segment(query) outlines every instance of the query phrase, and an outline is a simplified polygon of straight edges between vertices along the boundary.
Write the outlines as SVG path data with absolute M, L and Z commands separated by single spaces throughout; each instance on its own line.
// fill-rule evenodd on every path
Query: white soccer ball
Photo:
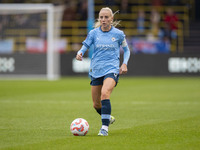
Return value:
M 78 118 L 74 120 L 71 124 L 70 129 L 73 135 L 78 136 L 84 136 L 88 133 L 89 129 L 89 125 L 87 121 L 85 119 L 81 118 Z

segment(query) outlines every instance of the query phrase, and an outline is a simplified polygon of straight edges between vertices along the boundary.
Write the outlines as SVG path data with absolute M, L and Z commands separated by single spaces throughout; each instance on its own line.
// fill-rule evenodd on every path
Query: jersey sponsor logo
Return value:
M 97 44 L 96 47 L 99 48 L 114 48 L 114 45 L 112 44 Z

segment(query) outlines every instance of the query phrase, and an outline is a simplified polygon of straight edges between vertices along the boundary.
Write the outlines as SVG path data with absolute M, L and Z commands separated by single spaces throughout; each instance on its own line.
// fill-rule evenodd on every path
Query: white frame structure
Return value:
M 27 10 L 28 11 L 32 10 L 35 11 L 42 11 L 46 10 L 47 12 L 47 48 L 47 79 L 50 80 L 54 80 L 59 78 L 59 74 L 55 71 L 57 67 L 59 68 L 60 67 L 55 65 L 54 60 L 54 54 L 56 53 L 54 50 L 54 8 L 53 4 L 0 4 L 0 9 L 2 13 L 3 10 L 7 10 L 10 9 L 10 11 L 18 11 L 22 10 L 23 12 Z

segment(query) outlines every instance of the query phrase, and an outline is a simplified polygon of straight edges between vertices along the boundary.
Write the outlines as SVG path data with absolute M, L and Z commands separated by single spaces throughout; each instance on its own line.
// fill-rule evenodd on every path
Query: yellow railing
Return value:
M 61 27 L 61 36 L 64 38 L 66 38 L 68 45 L 66 49 L 66 51 L 75 51 L 79 50 L 81 46 L 81 42 L 86 38 L 87 32 L 87 22 L 85 21 L 63 21 Z
M 67 40 L 68 45 L 66 49 L 66 51 L 78 51 L 81 46 L 82 41 L 86 38 L 87 34 L 87 22 L 85 21 L 63 21 L 61 25 L 61 38 L 63 38 Z M 144 33 L 149 33 L 150 31 L 149 27 L 151 26 L 150 19 L 150 10 L 152 10 L 152 7 L 148 6 L 138 7 L 134 6 L 133 5 L 131 11 L 133 12 L 129 14 L 120 14 L 120 13 L 115 16 L 117 20 L 122 20 L 120 24 L 119 28 L 123 28 L 123 30 L 125 33 L 127 37 L 134 37 L 138 35 L 137 26 L 137 22 L 136 22 L 138 10 L 142 9 L 147 12 L 146 14 L 146 18 L 147 18 L 144 24 L 145 28 Z M 175 40 L 172 43 L 172 52 L 175 52 L 176 48 L 180 51 L 178 52 L 183 52 L 183 46 L 184 44 L 183 37 L 189 35 L 189 16 L 188 9 L 184 6 L 174 6 L 173 9 L 179 12 L 182 12 L 182 14 L 177 14 L 181 21 L 178 22 L 178 28 L 177 32 L 178 36 L 177 44 Z M 32 35 L 32 36 L 37 35 L 39 35 L 39 29 L 7 29 L 4 34 L 8 36 L 10 39 L 12 34 L 15 42 L 15 50 L 21 49 L 22 51 L 26 49 L 25 48 L 26 37 Z M 161 16 L 163 18 L 165 13 L 165 10 L 169 7 L 156 7 Z M 161 20 L 159 24 L 162 28 L 164 24 L 162 19 Z M 178 45 L 178 49 L 176 46 Z

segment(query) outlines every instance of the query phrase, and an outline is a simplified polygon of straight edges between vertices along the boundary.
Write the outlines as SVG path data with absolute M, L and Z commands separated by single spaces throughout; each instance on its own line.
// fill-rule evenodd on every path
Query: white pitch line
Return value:
M 83 100 L 79 101 L 71 100 L 0 100 L 0 103 L 10 103 L 14 104 L 18 103 L 33 104 L 39 103 L 44 104 L 48 103 L 53 104 L 65 104 L 74 103 L 72 104 L 77 103 L 86 104 L 86 103 L 88 104 L 92 102 L 89 100 Z M 191 101 L 193 102 L 189 101 L 179 102 L 174 101 L 162 102 L 163 101 L 158 102 L 154 102 L 140 101 L 134 101 L 132 102 L 117 102 L 118 104 L 121 103 L 125 104 L 140 105 L 148 105 L 155 104 L 153 105 L 157 104 L 162 105 L 162 104 L 165 105 L 191 105 L 189 104 L 195 105 L 199 105 L 200 103 L 200 101 Z
M 136 102 L 131 102 L 131 104 L 136 105 L 142 105 L 157 104 L 162 104 L 166 105 L 164 104 L 169 105 L 183 105 L 196 104 L 194 105 L 199 104 L 200 104 L 200 101 L 193 102 L 189 101 L 185 102 L 187 101 L 183 102 L 178 102 L 172 101 L 164 102 L 160 101 L 162 102 L 142 102 L 138 101 Z
M 53 104 L 61 104 L 76 103 L 80 103 L 80 101 L 70 100 L 57 100 L 59 101 L 55 100 L 0 100 L 0 103 L 13 103 L 11 104 L 15 103 L 14 104 L 18 103 L 33 104 L 37 104 L 39 103 L 44 104 L 48 103 Z M 84 103 L 90 103 L 90 101 L 81 101 L 82 105 Z

